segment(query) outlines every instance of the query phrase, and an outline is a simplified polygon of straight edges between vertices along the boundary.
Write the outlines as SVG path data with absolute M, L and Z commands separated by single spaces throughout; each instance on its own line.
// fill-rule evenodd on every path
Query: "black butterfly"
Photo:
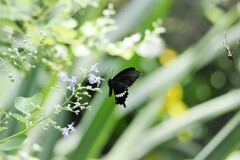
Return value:
M 126 107 L 126 106 L 125 102 L 128 95 L 128 88 L 139 78 L 140 74 L 140 72 L 135 70 L 135 68 L 131 67 L 129 68 L 127 68 L 118 73 L 113 79 L 109 79 L 108 81 L 109 91 L 109 97 L 111 97 L 112 93 L 112 89 L 113 89 L 115 96 L 115 102 L 116 104 L 120 104 L 124 106 L 125 109 Z

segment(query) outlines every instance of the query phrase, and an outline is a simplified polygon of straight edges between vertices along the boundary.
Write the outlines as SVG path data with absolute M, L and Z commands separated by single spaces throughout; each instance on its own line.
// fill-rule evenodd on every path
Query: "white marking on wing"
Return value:
M 117 98 L 122 97 L 126 94 L 126 91 L 123 91 L 125 92 L 115 95 Z

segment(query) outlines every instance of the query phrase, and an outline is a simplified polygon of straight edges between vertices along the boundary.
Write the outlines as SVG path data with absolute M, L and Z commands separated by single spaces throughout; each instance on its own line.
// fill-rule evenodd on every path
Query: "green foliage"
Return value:
M 208 144 L 195 158 L 196 160 L 207 159 L 211 160 L 212 159 L 220 159 L 227 158 L 228 155 L 232 152 L 239 147 L 239 142 L 238 138 L 240 133 L 239 120 L 240 116 L 240 112 L 237 112 L 234 116 L 222 129 Z M 233 147 L 228 147 L 231 146 Z
M 22 135 L 19 136 L 5 141 L 4 141 L 0 143 L 0 150 L 3 151 L 7 151 L 14 150 L 20 148 L 22 143 L 26 138 L 28 136 Z
M 26 115 L 31 114 L 35 109 L 40 108 L 40 104 L 42 100 L 42 96 L 43 97 L 41 93 L 38 93 L 34 95 L 33 96 L 28 98 L 22 97 L 17 97 L 15 100 L 14 104 L 15 108 Z

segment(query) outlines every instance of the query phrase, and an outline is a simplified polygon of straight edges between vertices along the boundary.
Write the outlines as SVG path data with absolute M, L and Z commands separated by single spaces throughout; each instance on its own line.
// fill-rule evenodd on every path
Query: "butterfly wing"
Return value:
M 128 68 L 118 73 L 114 78 L 109 80 L 109 86 L 111 91 L 113 89 L 115 96 L 116 104 L 120 104 L 125 106 L 123 107 L 126 107 L 125 102 L 128 95 L 128 88 L 139 78 L 140 74 L 140 72 L 136 71 L 135 68 L 131 67 L 132 68 Z M 111 92 L 110 90 L 109 95 L 110 97 Z
M 113 87 L 113 88 L 115 96 L 115 100 L 116 104 L 119 104 L 124 106 L 125 109 L 126 107 L 125 102 L 128 95 L 128 89 L 121 85 L 122 84 L 118 84 Z

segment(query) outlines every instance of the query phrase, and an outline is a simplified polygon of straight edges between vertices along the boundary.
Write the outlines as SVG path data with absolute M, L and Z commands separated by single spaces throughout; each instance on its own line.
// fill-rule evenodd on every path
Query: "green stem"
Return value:
M 1 143 L 8 140 L 16 137 L 22 134 L 23 134 L 32 128 L 36 126 L 42 122 L 43 121 L 47 119 L 53 115 L 51 114 L 55 113 L 53 112 L 46 117 L 38 122 L 34 125 L 33 125 L 28 128 L 24 129 L 24 130 L 17 133 L 8 137 L 1 140 L 0 139 L 0 143 Z
M 23 134 L 28 131 L 28 129 L 24 129 L 24 130 L 13 135 L 8 137 L 1 140 L 0 139 L 0 143 L 4 143 L 3 142 L 11 139 Z
M 7 115 L 0 121 L 0 125 L 1 124 L 7 119 Z

